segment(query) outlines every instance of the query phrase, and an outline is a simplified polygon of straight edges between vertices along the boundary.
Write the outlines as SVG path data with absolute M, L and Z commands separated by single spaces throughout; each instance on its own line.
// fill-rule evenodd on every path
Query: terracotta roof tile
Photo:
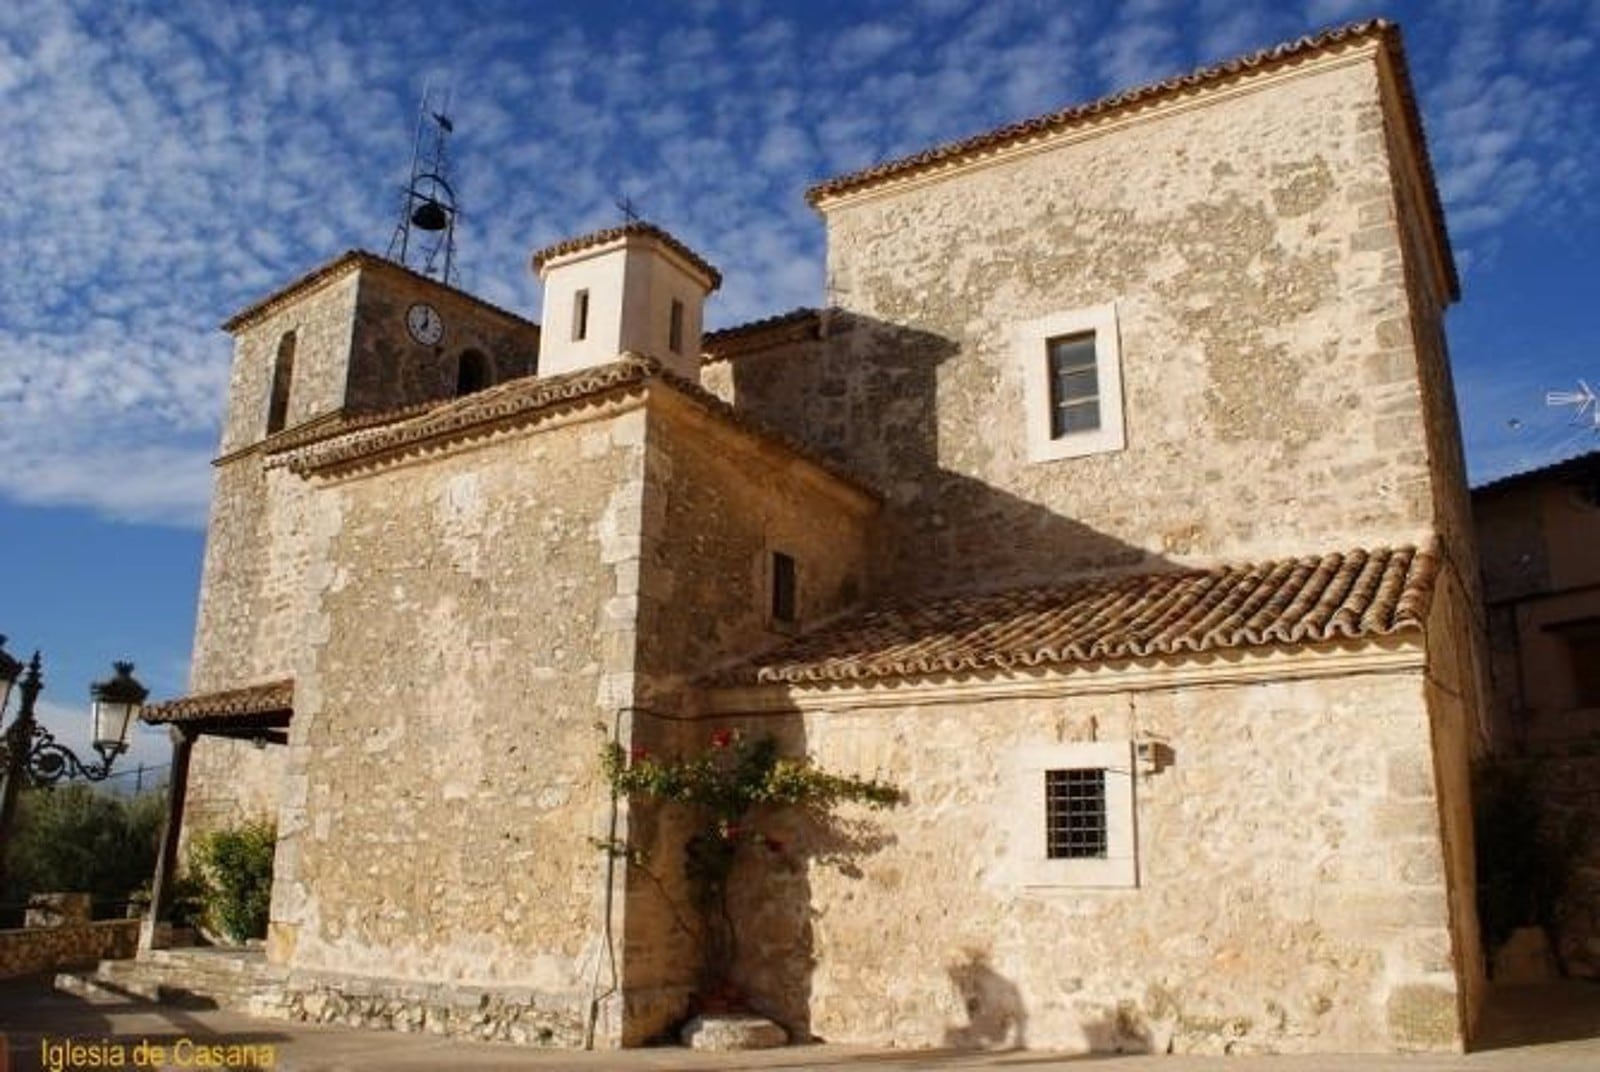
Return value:
M 1004 148 L 1074 128 L 1088 127 L 1105 119 L 1256 72 L 1286 66 L 1312 54 L 1369 39 L 1381 40 L 1392 59 L 1411 140 L 1419 147 L 1418 159 L 1436 241 L 1444 259 L 1451 295 L 1459 297 L 1459 281 L 1444 228 L 1442 207 L 1404 55 L 1399 26 L 1382 18 L 1330 29 L 1176 77 L 1137 87 L 1089 103 L 1073 106 L 822 181 L 807 190 L 806 198 L 814 207 L 829 198 L 926 171 L 974 159 Z
M 238 718 L 253 715 L 281 713 L 293 710 L 293 679 L 284 679 L 241 688 L 186 696 L 145 707 L 140 716 L 142 721 L 151 724 L 182 723 L 213 719 Z
M 1083 580 L 1062 586 L 950 597 L 878 607 L 826 626 L 786 646 L 712 678 L 710 684 L 820 683 L 1028 668 L 1202 652 L 1223 649 L 1378 637 L 1422 629 L 1436 568 L 1431 554 L 1406 548 L 1361 550 L 1255 564 Z
M 426 447 L 481 438 L 510 424 L 530 422 L 554 412 L 596 405 L 625 394 L 642 392 L 652 383 L 663 383 L 713 416 L 801 457 L 875 499 L 883 499 L 882 494 L 843 466 L 739 411 L 710 392 L 664 368 L 656 359 L 629 353 L 612 363 L 555 376 L 518 378 L 426 410 L 413 417 L 311 444 L 285 454 L 280 462 L 301 475 L 401 457 Z
M 706 333 L 702 343 L 702 361 L 709 362 L 722 360 L 793 341 L 817 338 L 825 315 L 824 311 L 811 308 L 798 308 L 788 312 Z
M 708 277 L 713 291 L 720 287 L 722 277 L 717 269 L 680 240 L 659 226 L 643 221 L 635 220 L 621 225 L 562 240 L 534 252 L 530 259 L 531 266 L 536 273 L 541 271 L 545 263 L 556 257 L 601 245 L 632 235 L 648 236 L 654 238 L 682 257 Z

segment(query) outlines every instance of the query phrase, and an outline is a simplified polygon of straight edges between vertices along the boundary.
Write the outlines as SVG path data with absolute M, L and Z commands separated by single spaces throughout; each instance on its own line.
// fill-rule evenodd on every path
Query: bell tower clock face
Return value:
M 417 303 L 410 306 L 406 314 L 406 326 L 411 337 L 420 344 L 431 346 L 436 344 L 442 339 L 445 329 L 444 321 L 436 309 L 426 303 Z

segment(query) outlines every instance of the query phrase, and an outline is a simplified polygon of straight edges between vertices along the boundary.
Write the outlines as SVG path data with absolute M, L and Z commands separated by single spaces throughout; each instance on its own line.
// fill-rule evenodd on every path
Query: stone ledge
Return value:
M 775 1048 L 788 1044 L 788 1033 L 777 1024 L 761 1016 L 750 1014 L 709 1014 L 694 1018 L 683 1030 L 681 1037 L 683 1042 L 692 1049 L 719 1052 Z

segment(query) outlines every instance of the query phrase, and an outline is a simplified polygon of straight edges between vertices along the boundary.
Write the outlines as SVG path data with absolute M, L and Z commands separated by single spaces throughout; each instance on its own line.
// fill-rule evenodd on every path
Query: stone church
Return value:
M 826 306 L 705 334 L 701 315 L 719 270 L 664 229 L 635 221 L 535 252 L 544 301 L 538 324 L 365 252 L 339 256 L 228 320 L 236 348 L 206 553 L 190 693 L 147 714 L 174 729 L 178 813 L 188 833 L 263 815 L 278 824 L 268 960 L 280 969 L 285 1013 L 563 1045 L 635 1046 L 667 1030 L 688 1008 L 698 956 L 656 882 L 594 844 L 611 831 L 659 861 L 674 859 L 669 821 L 611 796 L 596 757 L 605 739 L 666 754 L 700 749 L 713 727 L 765 732 L 832 771 L 889 779 L 905 792 L 898 809 L 839 816 L 848 837 L 778 815 L 789 848 L 739 882 L 740 981 L 754 1006 L 800 1037 L 878 1045 L 1241 1051 L 1456 1050 L 1471 1040 L 1482 993 L 1467 769 L 1484 736 L 1479 594 L 1443 318 L 1459 287 L 1397 28 L 1369 21 L 824 181 L 807 193 L 826 230 Z

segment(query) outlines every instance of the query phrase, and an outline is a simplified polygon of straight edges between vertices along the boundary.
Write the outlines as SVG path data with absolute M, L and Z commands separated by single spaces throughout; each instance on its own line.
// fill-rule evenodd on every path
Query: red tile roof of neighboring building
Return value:
M 1404 546 L 1396 549 L 1360 550 L 1254 564 L 1088 579 L 1053 587 L 950 597 L 874 608 L 839 621 L 713 678 L 711 684 L 824 683 L 1045 667 L 1279 644 L 1292 645 L 1383 636 L 1422 629 L 1437 567 L 1432 555 Z

